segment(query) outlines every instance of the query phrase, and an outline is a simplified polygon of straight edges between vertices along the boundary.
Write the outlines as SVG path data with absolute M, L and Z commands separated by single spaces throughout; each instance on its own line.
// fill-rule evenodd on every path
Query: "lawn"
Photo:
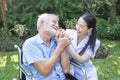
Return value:
M 0 80 L 12 80 L 13 78 L 17 78 L 17 80 L 20 80 L 18 78 L 19 76 L 19 74 L 18 70 L 19 72 L 18 61 L 18 57 L 17 52 L 0 52 Z
M 93 62 L 95 65 L 97 69 L 99 80 L 120 80 L 120 41 L 115 41 L 101 40 L 101 43 L 107 47 L 110 51 L 110 55 L 105 59 L 94 59 Z
M 110 55 L 105 59 L 96 59 L 92 60 L 96 67 L 97 68 L 99 80 L 120 80 L 120 41 L 113 41 L 105 40 L 101 40 L 101 43 L 107 47 L 110 51 Z M 19 74 L 18 59 L 17 51 L 13 52 L 0 52 L 0 80 L 11 80 L 15 78 L 18 80 Z

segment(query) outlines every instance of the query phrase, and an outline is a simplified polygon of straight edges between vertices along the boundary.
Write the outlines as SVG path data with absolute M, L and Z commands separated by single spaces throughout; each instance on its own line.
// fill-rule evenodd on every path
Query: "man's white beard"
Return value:
M 50 31 L 53 36 L 55 36 L 57 32 L 57 30 L 55 30 L 55 29 L 51 27 Z
M 44 30 L 50 34 L 50 35 L 55 36 L 57 32 L 57 30 L 52 27 L 46 27 Z

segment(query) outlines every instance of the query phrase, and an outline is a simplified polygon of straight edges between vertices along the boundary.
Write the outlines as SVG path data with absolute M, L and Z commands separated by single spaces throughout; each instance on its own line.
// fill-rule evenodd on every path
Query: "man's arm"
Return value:
M 58 46 L 51 57 L 47 60 L 45 61 L 39 61 L 32 64 L 38 69 L 38 70 L 42 75 L 47 76 L 48 76 L 50 72 L 51 72 L 55 65 L 58 60 L 58 58 L 59 58 L 61 53 L 63 53 L 63 48 L 61 48 Z
M 64 51 L 61 55 L 61 63 L 64 73 L 68 73 L 70 69 L 70 61 L 67 54 L 65 50 Z

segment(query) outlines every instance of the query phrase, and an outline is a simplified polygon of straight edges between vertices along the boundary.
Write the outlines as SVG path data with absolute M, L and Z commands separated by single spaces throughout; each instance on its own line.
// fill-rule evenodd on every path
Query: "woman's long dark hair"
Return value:
M 97 34 L 96 25 L 96 21 L 95 17 L 91 14 L 90 13 L 86 13 L 81 16 L 86 23 L 87 23 L 87 27 L 90 28 L 92 28 L 92 31 L 89 39 L 87 43 L 83 49 L 79 52 L 79 55 L 83 55 L 87 47 L 90 46 L 90 48 L 94 54 L 94 47 L 96 42 Z

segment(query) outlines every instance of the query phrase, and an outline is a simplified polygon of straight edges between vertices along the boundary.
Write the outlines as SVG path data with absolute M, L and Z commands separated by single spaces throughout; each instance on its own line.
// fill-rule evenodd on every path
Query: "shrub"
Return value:
M 0 51 L 11 51 L 15 50 L 14 46 L 15 44 L 20 46 L 21 47 L 23 43 L 23 40 L 22 40 L 18 38 L 12 38 L 8 40 L 1 38 L 0 39 Z
M 18 24 L 13 26 L 15 27 L 11 29 L 11 32 L 14 32 L 16 36 L 17 35 L 20 39 L 20 37 L 24 37 L 27 33 L 27 29 L 28 30 L 25 26 L 26 25 Z
M 115 39 L 113 40 L 117 39 L 120 39 L 120 25 L 118 24 L 111 24 L 107 21 L 103 19 L 97 18 L 97 22 L 98 32 L 98 36 L 103 38 L 110 39 Z
M 98 36 L 101 37 L 105 38 L 107 33 L 106 34 L 107 30 L 107 27 L 110 27 L 109 23 L 105 20 L 100 18 L 97 18 L 97 24 Z
M 0 37 L 3 38 L 4 38 L 4 29 L 2 27 L 0 30 Z
M 75 26 L 77 22 L 77 19 L 73 18 L 74 19 L 68 20 L 64 22 L 67 29 L 75 29 Z
M 108 34 L 106 35 L 108 39 L 120 39 L 120 25 L 118 24 L 114 24 L 110 26 L 111 27 L 107 29 L 108 31 L 107 30 Z

